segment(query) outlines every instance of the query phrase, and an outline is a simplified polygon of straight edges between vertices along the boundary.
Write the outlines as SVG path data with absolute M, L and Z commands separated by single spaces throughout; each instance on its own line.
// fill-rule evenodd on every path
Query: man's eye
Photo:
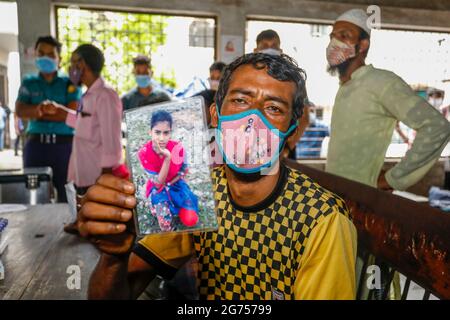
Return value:
M 267 109 L 271 112 L 281 113 L 282 110 L 280 110 L 282 109 L 276 106 L 272 105 L 270 106 L 268 106 Z
M 238 104 L 246 104 L 246 100 L 241 98 L 237 98 L 233 99 L 233 103 L 234 102 Z

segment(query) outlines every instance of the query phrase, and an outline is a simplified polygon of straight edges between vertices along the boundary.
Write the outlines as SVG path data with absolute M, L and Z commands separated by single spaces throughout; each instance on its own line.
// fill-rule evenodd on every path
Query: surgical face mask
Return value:
M 270 55 L 279 56 L 281 55 L 281 51 L 273 48 L 268 48 L 266 49 L 260 50 L 259 53 L 262 53 Z
M 35 64 L 38 70 L 43 73 L 48 74 L 55 72 L 58 68 L 58 65 L 56 60 L 46 56 L 41 56 L 43 57 L 37 57 L 35 60 Z
M 139 88 L 146 88 L 150 86 L 151 82 L 151 77 L 148 75 L 136 75 L 135 78 L 137 84 Z
M 82 72 L 79 68 L 75 67 L 70 67 L 69 72 L 69 77 L 71 82 L 76 86 L 80 86 L 81 84 L 81 78 Z
M 218 127 L 216 130 L 216 135 L 218 147 L 226 164 L 233 170 L 240 173 L 249 174 L 260 172 L 265 168 L 268 168 L 277 162 L 281 151 L 284 146 L 285 140 L 289 135 L 297 126 L 297 122 L 289 127 L 286 132 L 281 132 L 270 123 L 258 109 L 254 109 L 232 115 L 222 116 L 218 114 Z
M 439 109 L 439 108 L 442 104 L 443 102 L 443 98 L 430 98 L 428 101 L 434 108 Z
M 356 57 L 356 51 L 355 47 L 347 44 L 335 38 L 332 38 L 326 50 L 326 54 L 328 63 L 332 67 L 339 65 L 351 58 Z
M 219 84 L 219 82 L 221 81 L 217 80 L 208 79 L 209 85 L 210 85 L 210 89 L 216 91 L 218 90 Z

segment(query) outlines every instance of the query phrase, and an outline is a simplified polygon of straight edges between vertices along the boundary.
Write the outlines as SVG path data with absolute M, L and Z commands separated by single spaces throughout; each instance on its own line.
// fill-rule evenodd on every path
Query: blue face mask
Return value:
M 43 73 L 48 74 L 52 73 L 56 71 L 57 71 L 58 67 L 56 60 L 48 57 L 47 56 L 43 56 L 41 57 L 37 57 L 35 60 L 35 64 L 38 70 Z
M 232 115 L 222 116 L 218 112 L 218 127 L 216 130 L 216 136 L 218 147 L 226 164 L 232 169 L 237 172 L 248 174 L 260 172 L 264 169 L 270 167 L 278 161 L 286 139 L 293 131 L 297 126 L 297 122 L 291 125 L 286 132 L 282 132 L 275 128 L 258 109 L 254 109 Z
M 137 84 L 139 88 L 146 88 L 150 86 L 151 84 L 151 77 L 148 75 L 136 75 L 135 78 Z

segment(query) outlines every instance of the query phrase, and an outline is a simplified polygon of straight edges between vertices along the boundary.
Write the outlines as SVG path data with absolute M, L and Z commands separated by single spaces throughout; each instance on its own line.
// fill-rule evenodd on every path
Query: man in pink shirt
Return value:
M 93 185 L 101 174 L 110 173 L 120 165 L 122 154 L 121 135 L 122 103 L 117 93 L 110 86 L 106 85 L 100 74 L 104 64 L 104 57 L 102 51 L 90 44 L 82 44 L 71 55 L 71 66 L 69 72 L 70 79 L 74 85 L 84 85 L 88 88 L 82 98 L 76 115 L 71 114 L 67 116 L 66 124 L 75 128 L 75 133 L 68 171 L 68 181 L 73 181 L 76 187 L 78 195 L 83 195 L 91 185 Z M 64 231 L 71 233 L 78 233 L 77 221 L 65 226 Z

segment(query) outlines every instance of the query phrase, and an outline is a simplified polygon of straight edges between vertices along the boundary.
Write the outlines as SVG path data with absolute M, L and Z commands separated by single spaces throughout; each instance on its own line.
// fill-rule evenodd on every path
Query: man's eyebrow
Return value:
M 272 96 L 268 95 L 266 96 L 265 97 L 265 101 L 275 101 L 283 104 L 287 106 L 289 105 L 289 102 L 282 98 L 277 96 Z
M 289 105 L 289 102 L 282 98 L 278 96 L 266 95 L 264 98 L 265 101 L 274 101 L 278 102 L 287 106 Z M 230 91 L 229 94 L 234 94 L 238 93 L 250 96 L 255 96 L 255 94 L 253 91 L 246 89 L 241 88 L 237 88 Z
M 238 93 L 250 96 L 254 96 L 254 92 L 250 90 L 241 88 L 237 88 L 232 90 L 228 93 L 230 94 L 234 94 Z

